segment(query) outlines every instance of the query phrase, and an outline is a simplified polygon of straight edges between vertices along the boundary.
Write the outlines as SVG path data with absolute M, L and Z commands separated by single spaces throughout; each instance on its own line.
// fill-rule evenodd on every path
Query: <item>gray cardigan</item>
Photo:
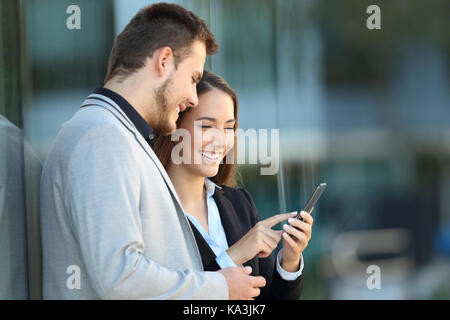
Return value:
M 174 187 L 155 153 L 116 103 L 103 95 L 91 94 L 72 118 L 63 125 L 46 160 L 41 177 L 41 221 L 43 256 L 43 296 L 47 299 L 228 299 L 228 289 L 225 277 L 217 272 L 204 272 L 198 247 Z

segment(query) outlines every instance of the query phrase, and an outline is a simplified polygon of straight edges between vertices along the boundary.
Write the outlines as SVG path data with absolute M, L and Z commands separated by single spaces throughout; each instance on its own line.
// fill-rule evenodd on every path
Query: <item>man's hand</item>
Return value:
M 260 287 L 264 287 L 266 284 L 265 278 L 261 276 L 255 277 L 250 275 L 252 271 L 252 267 L 246 266 L 248 267 L 228 267 L 224 269 L 217 271 L 224 275 L 227 281 L 229 293 L 229 300 L 251 300 L 260 294 Z

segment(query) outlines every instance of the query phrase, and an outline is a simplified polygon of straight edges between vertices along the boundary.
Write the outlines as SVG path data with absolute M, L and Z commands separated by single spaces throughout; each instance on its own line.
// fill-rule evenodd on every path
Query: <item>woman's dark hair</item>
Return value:
M 213 35 L 207 26 L 205 22 L 192 12 L 176 4 L 158 3 L 143 8 L 136 14 L 124 29 L 117 37 L 112 48 L 110 55 L 107 74 L 105 78 L 105 83 L 115 76 L 119 76 L 126 77 L 145 65 L 146 58 L 152 56 L 155 50 L 167 46 L 171 48 L 174 56 L 175 67 L 187 57 L 190 53 L 190 47 L 195 40 L 199 40 L 205 43 L 207 54 L 215 54 L 218 50 L 218 45 Z
M 234 108 L 234 115 L 235 121 L 234 128 L 234 132 L 236 132 L 238 125 L 238 101 L 237 94 L 221 76 L 205 70 L 202 78 L 197 85 L 197 94 L 199 96 L 214 89 L 217 89 L 229 95 L 233 102 Z M 209 179 L 219 185 L 236 186 L 236 168 L 235 164 L 237 156 L 237 138 L 235 134 L 233 149 L 228 152 L 233 152 L 233 161 L 229 164 L 225 162 L 219 165 L 219 169 L 217 175 Z M 171 163 L 171 155 L 173 147 L 178 143 L 175 141 L 171 141 L 171 136 L 164 136 L 160 135 L 156 139 L 153 149 L 165 168 Z M 177 128 L 181 123 L 185 115 L 191 111 L 191 107 L 180 113 L 177 122 Z

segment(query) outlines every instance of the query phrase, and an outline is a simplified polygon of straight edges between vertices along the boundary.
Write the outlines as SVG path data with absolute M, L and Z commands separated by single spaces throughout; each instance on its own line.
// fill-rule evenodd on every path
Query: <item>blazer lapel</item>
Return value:
M 221 268 L 216 261 L 217 256 L 208 244 L 196 227 L 192 224 L 190 220 L 188 219 L 190 225 L 192 229 L 197 245 L 199 249 L 204 269 L 204 271 L 216 271 L 221 269 Z
M 231 201 L 226 197 L 224 192 L 222 189 L 216 188 L 213 197 L 219 210 L 220 215 L 222 224 L 225 232 L 229 247 L 233 245 L 238 241 L 245 235 L 246 231 L 244 232 L 240 224 L 240 220 L 238 214 L 235 209 Z M 256 257 L 244 263 L 244 265 L 252 267 L 252 275 L 255 276 L 259 274 L 259 270 L 258 265 L 256 262 Z
M 226 198 L 222 189 L 216 188 L 214 192 L 213 197 L 219 210 L 221 220 L 226 236 L 228 243 L 230 247 L 238 241 L 244 234 L 241 229 L 239 222 L 239 218 L 231 202 Z

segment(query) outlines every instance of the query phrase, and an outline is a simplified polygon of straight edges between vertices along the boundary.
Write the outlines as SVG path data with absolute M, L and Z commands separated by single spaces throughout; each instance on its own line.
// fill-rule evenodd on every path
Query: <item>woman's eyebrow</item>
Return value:
M 199 117 L 201 118 L 197 118 L 196 121 L 201 120 L 208 120 L 213 122 L 217 122 L 215 118 L 207 117 Z
M 217 122 L 218 121 L 214 118 L 210 117 L 201 117 L 197 119 L 196 120 L 196 121 L 203 120 L 208 120 L 213 122 Z M 230 119 L 226 121 L 226 123 L 235 122 L 235 121 L 234 117 L 233 119 Z

